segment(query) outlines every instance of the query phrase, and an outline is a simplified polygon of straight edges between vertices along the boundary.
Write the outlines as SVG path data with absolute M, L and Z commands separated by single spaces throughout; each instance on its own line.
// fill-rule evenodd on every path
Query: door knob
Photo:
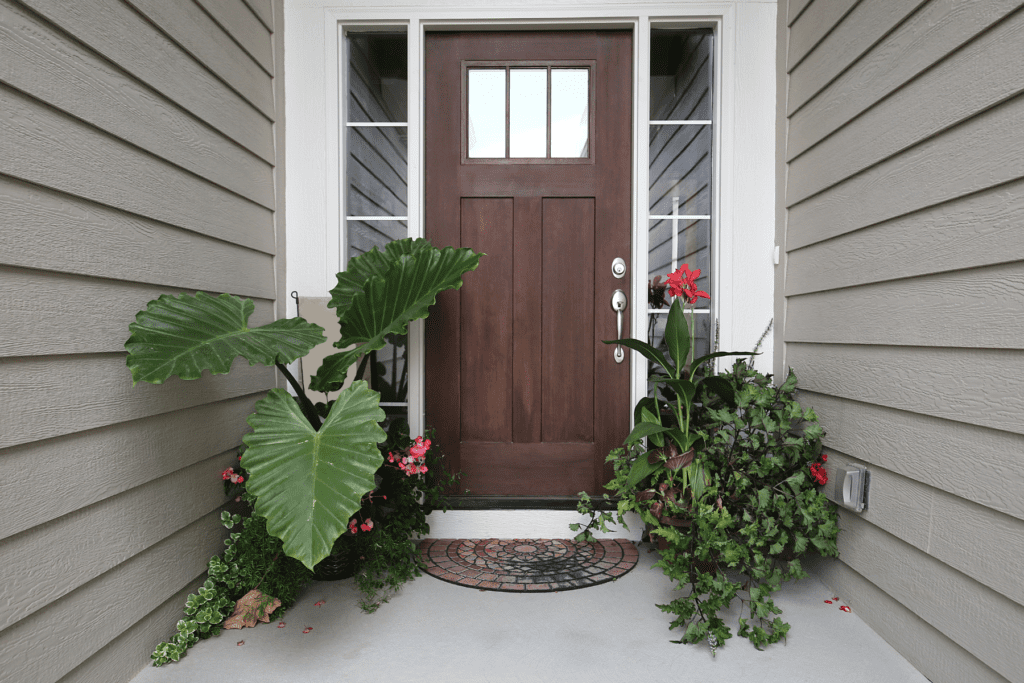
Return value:
M 616 339 L 622 339 L 622 334 L 623 314 L 627 306 L 628 300 L 626 295 L 620 288 L 614 291 L 611 300 L 611 309 L 616 312 L 617 320 L 617 335 Z M 622 363 L 625 357 L 625 354 L 621 345 L 617 344 L 614 353 L 614 358 L 616 363 Z

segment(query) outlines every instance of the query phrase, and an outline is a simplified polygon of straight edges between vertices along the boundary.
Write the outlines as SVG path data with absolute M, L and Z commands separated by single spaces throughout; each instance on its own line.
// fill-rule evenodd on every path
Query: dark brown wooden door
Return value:
M 474 495 L 556 496 L 599 491 L 610 475 L 604 462 L 607 452 L 621 444 L 629 429 L 629 362 L 615 363 L 612 347 L 599 342 L 616 337 L 616 317 L 609 304 L 616 288 L 629 292 L 629 277 L 615 279 L 610 268 L 616 256 L 630 262 L 631 122 L 631 36 L 629 32 L 429 33 L 426 41 L 425 234 L 435 245 L 469 247 L 486 253 L 477 271 L 467 274 L 462 289 L 441 294 L 426 323 L 426 421 L 463 476 L 460 489 Z M 548 139 L 534 158 L 472 158 L 470 138 L 481 133 L 468 119 L 467 90 L 473 68 L 504 71 L 510 83 L 512 69 L 548 70 Z M 565 137 L 551 126 L 559 82 L 553 69 L 586 69 L 589 75 L 588 137 L 575 158 L 549 158 Z M 506 131 L 520 103 L 506 104 Z M 516 144 L 506 132 L 505 155 Z M 513 85 L 506 85 L 505 101 L 515 97 Z M 623 318 L 623 335 L 628 335 L 628 315 Z

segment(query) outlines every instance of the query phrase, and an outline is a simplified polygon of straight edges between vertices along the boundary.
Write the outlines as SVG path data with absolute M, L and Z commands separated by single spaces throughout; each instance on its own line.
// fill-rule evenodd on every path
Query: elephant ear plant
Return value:
M 366 354 L 383 348 L 389 335 L 406 333 L 410 321 L 426 317 L 439 292 L 461 287 L 463 274 L 477 268 L 481 255 L 469 249 L 435 248 L 428 241 L 407 239 L 389 243 L 383 252 L 375 249 L 350 261 L 347 271 L 339 273 L 329 306 L 337 310 L 342 337 L 335 345 L 344 350 L 327 358 L 310 384 L 315 391 L 341 391 L 335 400 L 315 406 L 285 366 L 325 340 L 323 328 L 297 317 L 254 328 L 246 324 L 255 307 L 252 301 L 227 294 L 164 295 L 149 303 L 130 326 L 131 335 L 125 345 L 133 380 L 159 384 L 174 376 L 187 380 L 199 378 L 206 369 L 215 374 L 227 373 L 237 355 L 254 365 L 276 366 L 296 392 L 296 397 L 281 389 L 271 389 L 247 421 L 254 430 L 243 438 L 246 448 L 241 464 L 248 473 L 247 490 L 256 497 L 254 512 L 265 519 L 268 533 L 282 540 L 284 552 L 311 569 L 328 554 L 366 493 L 375 487 L 374 474 L 383 461 L 377 445 L 387 437 L 379 423 L 386 417 L 379 405 L 380 395 L 358 380 L 342 390 L 348 368 Z

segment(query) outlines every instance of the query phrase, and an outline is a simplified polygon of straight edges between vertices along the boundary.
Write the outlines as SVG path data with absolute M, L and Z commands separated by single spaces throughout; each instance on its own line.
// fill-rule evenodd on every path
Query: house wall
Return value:
M 776 372 L 792 366 L 800 379 L 802 402 L 815 408 L 827 433 L 830 475 L 841 462 L 866 465 L 871 473 L 870 506 L 862 515 L 841 509 L 840 560 L 820 561 L 816 570 L 856 612 L 934 682 L 1024 681 L 1024 583 L 1024 315 L 1024 95 L 1024 11 L 1019 0 L 791 0 L 779 3 L 779 132 L 777 236 L 785 257 L 777 270 L 777 290 Z
M 231 375 L 132 387 L 123 347 L 133 315 L 159 294 L 186 291 L 228 292 L 256 299 L 255 323 L 270 322 L 283 307 L 283 175 L 276 162 L 283 154 L 282 45 L 274 32 L 284 18 L 280 0 L 0 0 L 0 529 L 0 681 L 125 681 L 146 665 L 154 645 L 172 635 L 187 594 L 201 581 L 208 558 L 223 548 L 221 469 L 232 464 L 254 402 L 277 381 L 272 370 L 239 364 Z

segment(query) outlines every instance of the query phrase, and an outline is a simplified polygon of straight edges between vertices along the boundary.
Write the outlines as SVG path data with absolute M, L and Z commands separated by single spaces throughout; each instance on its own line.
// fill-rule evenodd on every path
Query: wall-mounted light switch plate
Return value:
M 833 494 L 833 499 L 844 507 L 860 513 L 867 508 L 870 474 L 865 467 L 850 465 L 836 467 Z

